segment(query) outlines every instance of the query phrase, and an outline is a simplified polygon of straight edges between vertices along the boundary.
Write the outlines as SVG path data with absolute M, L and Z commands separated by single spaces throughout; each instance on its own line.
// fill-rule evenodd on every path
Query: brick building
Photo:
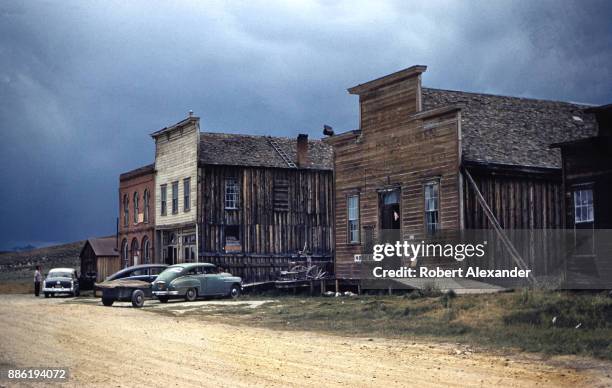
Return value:
M 138 168 L 120 175 L 119 184 L 119 226 L 118 230 L 119 254 L 122 267 L 155 262 L 154 250 L 155 244 L 154 234 L 155 228 L 155 173 L 154 164 Z

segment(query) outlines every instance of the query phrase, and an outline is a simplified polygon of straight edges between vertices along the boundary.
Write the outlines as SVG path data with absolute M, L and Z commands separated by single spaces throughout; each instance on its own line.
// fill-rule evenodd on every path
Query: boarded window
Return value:
M 348 220 L 348 243 L 360 243 L 359 224 L 359 195 L 351 195 L 347 198 Z
M 183 182 L 184 184 L 184 211 L 186 212 L 190 210 L 190 178 L 185 178 Z
M 227 225 L 224 227 L 225 243 L 225 247 L 224 245 L 225 252 L 241 252 L 240 233 L 238 225 Z
M 229 177 L 225 179 L 225 196 L 224 200 L 226 209 L 237 209 L 239 202 L 239 189 L 238 182 L 237 178 L 233 177 Z
M 179 188 L 178 181 L 172 183 L 172 214 L 177 214 L 178 212 L 178 190 Z
M 437 232 L 440 228 L 439 223 L 439 180 L 429 182 L 424 185 L 425 211 L 425 217 L 426 229 L 429 234 L 433 234 Z
M 576 224 L 581 223 L 586 223 L 593 222 L 594 220 L 593 193 L 592 189 L 579 189 L 574 191 L 574 216 Z
M 160 194 L 161 202 L 161 215 L 163 216 L 167 214 L 167 185 L 164 184 L 160 186 L 161 196 Z
M 274 183 L 273 196 L 273 201 L 274 211 L 289 211 L 289 185 L 288 180 L 284 179 L 276 179 Z

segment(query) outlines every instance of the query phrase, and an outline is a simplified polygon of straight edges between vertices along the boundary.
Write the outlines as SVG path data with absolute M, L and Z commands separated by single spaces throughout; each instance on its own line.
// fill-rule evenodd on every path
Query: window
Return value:
M 289 211 L 289 185 L 288 180 L 284 179 L 276 179 L 274 183 L 273 194 L 273 203 L 274 211 Z
M 126 239 L 123 239 L 121 247 L 121 258 L 123 262 L 123 266 L 124 268 L 128 266 L 128 244 Z
M 574 216 L 576 224 L 583 223 L 594 222 L 593 194 L 592 189 L 578 189 L 574 191 Z
M 150 244 L 149 240 L 146 236 L 143 238 L 141 252 L 142 252 L 143 264 L 149 264 L 150 262 L 150 258 L 151 254 L 150 249 Z
M 224 248 L 225 252 L 241 252 L 240 231 L 238 225 L 226 225 L 224 228 L 225 242 L 225 246 Z
M 360 243 L 359 222 L 359 195 L 352 195 L 347 198 L 348 218 L 348 237 L 349 243 Z
M 177 214 L 178 212 L 178 181 L 172 183 L 172 214 Z
M 140 256 L 138 240 L 135 237 L 132 241 L 131 246 L 131 265 L 136 265 L 140 264 L 139 261 L 139 256 Z
M 137 224 L 139 220 L 139 196 L 138 192 L 134 192 L 133 198 L 134 208 L 133 220 L 134 224 Z
M 186 212 L 190 210 L 190 178 L 186 178 L 183 180 L 184 188 L 184 212 Z
M 160 194 L 161 200 L 161 210 L 160 214 L 163 216 L 167 214 L 167 184 L 166 186 L 165 184 L 160 186 L 161 196 Z
M 424 203 L 425 211 L 425 217 L 426 229 L 428 233 L 433 234 L 439 230 L 439 181 L 433 181 L 425 184 L 424 189 L 425 205 Z
M 126 194 L 124 194 L 123 199 L 123 210 L 124 226 L 126 226 L 126 228 L 129 224 L 129 202 L 128 195 Z
M 225 179 L 225 209 L 237 209 L 239 201 L 239 190 L 237 178 L 231 177 Z
M 143 198 L 144 206 L 144 211 L 143 220 L 146 224 L 147 223 L 149 222 L 150 202 L 150 194 L 148 189 L 147 188 L 144 192 Z

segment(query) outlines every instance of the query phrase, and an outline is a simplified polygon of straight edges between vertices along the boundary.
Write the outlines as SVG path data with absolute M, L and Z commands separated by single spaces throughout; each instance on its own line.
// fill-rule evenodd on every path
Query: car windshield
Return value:
M 185 270 L 185 268 L 181 266 L 172 266 L 170 267 L 169 267 L 160 274 L 159 275 L 156 280 L 159 281 L 169 281 L 181 275 Z
M 48 277 L 64 277 L 68 278 L 72 277 L 72 276 L 71 272 L 65 271 L 53 271 L 53 270 L 49 272 Z

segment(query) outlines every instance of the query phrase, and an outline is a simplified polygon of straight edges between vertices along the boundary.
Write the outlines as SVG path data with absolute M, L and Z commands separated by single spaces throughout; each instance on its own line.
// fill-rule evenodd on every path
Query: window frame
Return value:
M 149 223 L 150 209 L 150 191 L 146 188 L 143 195 L 143 208 L 144 206 L 143 213 L 143 219 L 144 223 Z
M 133 219 L 134 224 L 138 224 L 139 222 L 138 216 L 139 214 L 139 194 L 136 190 L 133 195 L 133 206 L 134 210 Z
M 224 181 L 224 208 L 227 210 L 235 210 L 239 209 L 240 195 L 240 185 L 237 177 L 226 177 Z M 228 192 L 228 189 L 231 187 L 235 188 L 233 192 Z M 227 206 L 229 202 L 231 206 Z
M 440 193 L 441 189 L 441 182 L 440 178 L 434 178 L 436 179 L 431 179 L 423 183 L 423 192 L 424 220 L 424 225 L 426 233 L 430 235 L 437 233 L 441 228 L 440 213 L 441 203 L 440 199 L 441 199 Z M 429 187 L 434 187 L 438 190 L 435 190 L 435 196 L 430 198 L 427 197 L 428 194 L 427 189 Z M 428 209 L 428 199 L 435 199 L 435 209 Z M 428 217 L 430 213 L 435 213 L 435 222 L 430 224 Z M 430 228 L 430 225 L 434 225 L 433 229 Z
M 346 195 L 347 233 L 347 244 L 361 244 L 360 225 L 361 227 L 360 215 L 361 217 L 360 206 L 360 193 L 352 193 Z M 353 220 L 351 217 L 351 202 L 352 198 L 356 200 L 356 205 L 355 209 L 357 213 Z M 353 239 L 353 231 L 357 232 L 356 233 L 356 239 Z M 352 223 L 355 223 L 355 229 L 352 229 Z
M 171 187 L 172 193 L 172 199 L 171 197 L 172 205 L 172 213 L 173 215 L 178 214 L 179 210 L 179 186 L 178 181 L 174 181 L 173 183 L 172 181 L 172 189 Z
M 127 193 L 124 193 L 123 198 L 123 217 L 124 217 L 123 221 L 124 227 L 129 227 L 129 197 Z
M 167 214 L 167 184 L 163 184 L 161 185 L 160 186 L 160 215 L 162 216 L 166 216 Z
M 572 187 L 572 205 L 573 217 L 574 225 L 594 223 L 595 221 L 595 208 L 594 193 L 593 186 L 589 184 L 590 185 L 584 185 L 576 186 Z M 577 203 L 577 194 L 582 193 L 581 192 L 590 193 L 590 202 L 588 202 L 589 199 L 587 195 L 587 200 L 586 204 L 581 203 Z M 581 209 L 580 214 L 582 215 L 586 210 L 587 218 L 578 220 L 578 214 L 577 209 Z M 581 199 L 581 195 L 578 195 L 578 198 Z
M 191 195 L 191 178 L 189 177 L 183 179 L 183 192 L 184 202 L 183 211 L 185 212 L 189 212 L 191 207 L 190 208 L 191 203 L 190 202 L 191 198 L 190 193 Z

